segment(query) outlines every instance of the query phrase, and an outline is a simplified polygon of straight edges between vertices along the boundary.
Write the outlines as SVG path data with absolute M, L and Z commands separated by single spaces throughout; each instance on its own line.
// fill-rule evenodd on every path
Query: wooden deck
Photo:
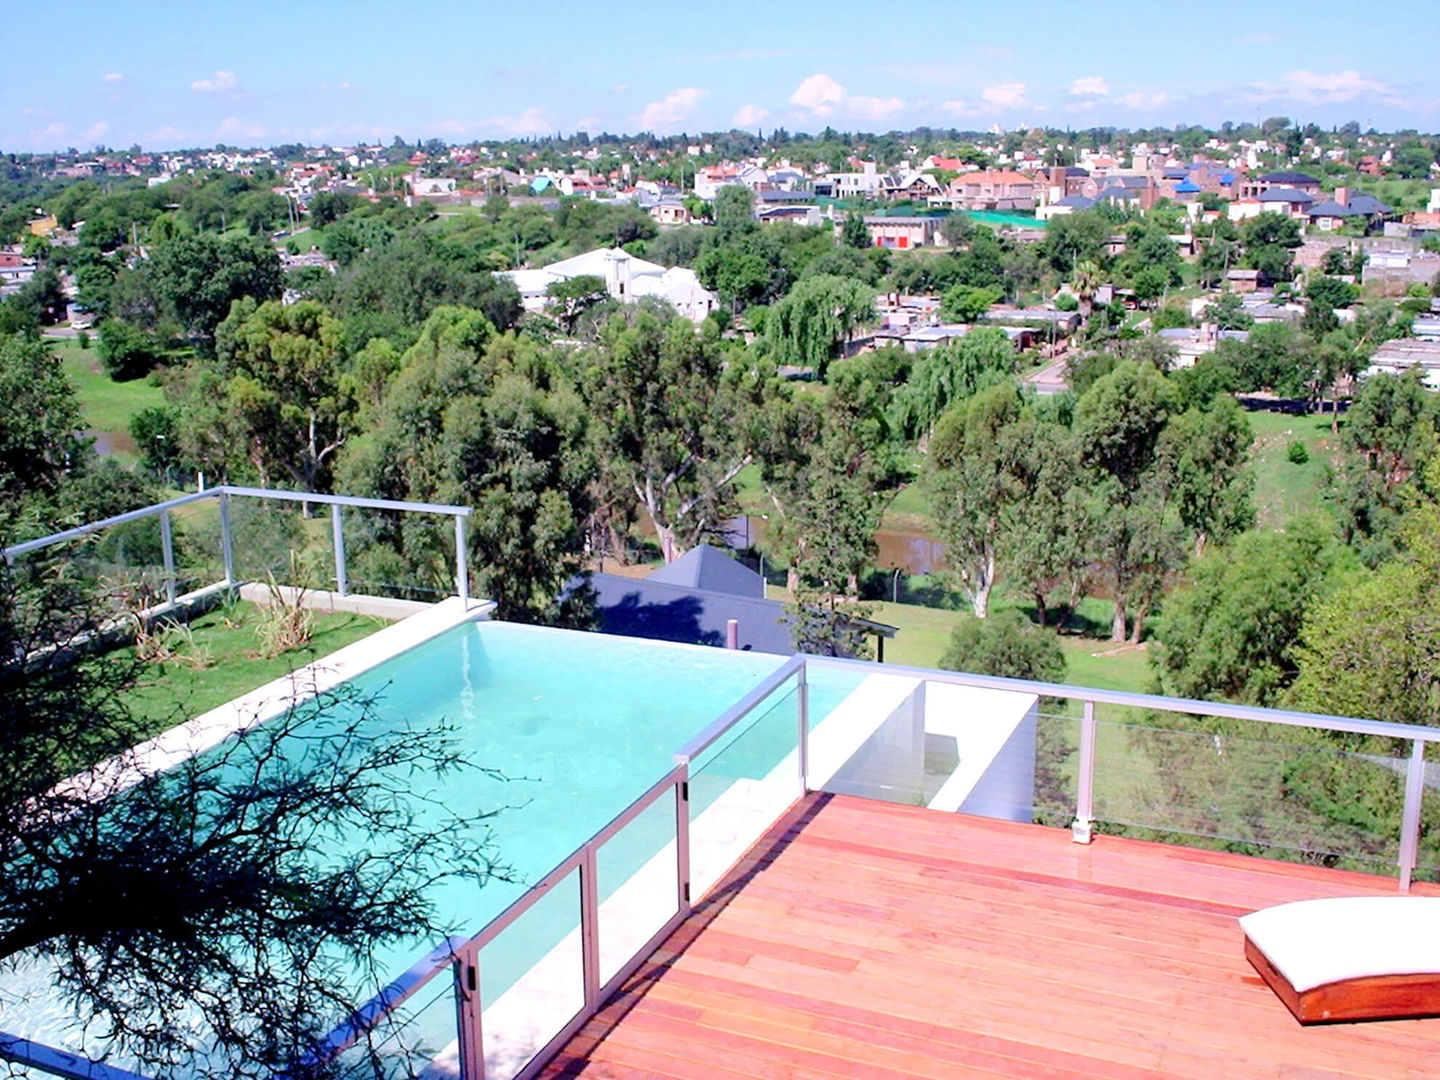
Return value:
M 546 1068 L 544 1077 L 731 1079 L 742 1078 L 1043 1078 L 1047 1080 L 1280 1077 L 1307 1080 L 1365 1077 L 1383 1080 L 1440 1076 L 1440 1019 L 1301 1028 L 1246 962 L 1236 917 L 1259 906 L 1311 897 L 1394 892 L 1394 880 L 1102 836 L 1090 847 L 1072 844 L 1064 831 L 820 794 L 799 805 Z

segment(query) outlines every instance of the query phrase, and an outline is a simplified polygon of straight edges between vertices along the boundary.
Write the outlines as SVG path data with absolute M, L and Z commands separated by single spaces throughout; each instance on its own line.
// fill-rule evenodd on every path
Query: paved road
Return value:
M 1040 394 L 1054 394 L 1064 392 L 1068 387 L 1066 376 L 1066 366 L 1068 359 L 1068 353 L 1053 360 L 1038 371 L 1026 377 L 1025 382 L 1033 385 Z

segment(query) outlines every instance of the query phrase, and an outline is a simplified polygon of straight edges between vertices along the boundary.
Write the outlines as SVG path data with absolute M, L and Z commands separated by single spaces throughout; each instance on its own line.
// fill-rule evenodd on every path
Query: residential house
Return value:
M 783 603 L 765 598 L 765 579 L 716 546 L 702 544 L 643 578 L 601 573 L 589 575 L 588 583 L 595 596 L 595 608 L 601 632 L 656 640 L 734 648 L 786 656 L 797 651 L 790 615 Z M 896 627 L 857 619 L 857 624 L 881 640 L 879 656 L 883 660 L 883 639 L 895 637 Z
M 884 184 L 884 193 L 888 198 L 901 199 L 930 200 L 941 196 L 945 191 L 932 174 L 911 170 L 898 177 L 890 177 Z
M 1247 341 L 1250 333 L 1244 330 L 1218 330 L 1213 323 L 1203 323 L 1198 327 L 1169 328 L 1158 331 L 1158 336 L 1176 349 L 1175 367 L 1180 368 L 1193 367 L 1200 358 L 1214 352 L 1220 341 L 1226 340 Z
M 952 205 L 971 210 L 1033 210 L 1037 201 L 1037 184 L 1032 178 L 1014 170 L 982 170 L 963 174 L 953 179 L 949 186 L 949 194 Z
M 549 285 L 581 276 L 594 276 L 602 279 L 609 295 L 623 302 L 634 302 L 643 296 L 653 296 L 665 301 L 692 322 L 699 323 L 717 306 L 717 297 L 702 286 L 693 270 L 681 267 L 667 268 L 635 257 L 619 248 L 596 250 L 537 269 L 522 269 L 503 272 L 518 288 L 525 311 L 542 312 L 547 305 Z
M 1053 202 L 1046 203 L 1037 209 L 1036 216 L 1038 220 L 1047 221 L 1054 217 L 1076 212 L 1087 210 L 1095 205 L 1095 199 L 1079 194 L 1071 194 Z
M 830 173 L 828 179 L 834 197 L 841 199 L 850 198 L 876 199 L 882 194 L 889 175 L 879 172 L 875 162 L 861 162 L 861 172 Z M 817 195 L 820 185 L 816 184 Z
M 1306 193 L 1313 199 L 1319 196 L 1322 182 L 1317 178 L 1299 171 L 1282 170 L 1268 173 L 1247 179 L 1241 186 L 1241 197 L 1256 197 L 1273 189 L 1291 189 Z
M 869 231 L 873 246 L 904 250 L 918 247 L 935 245 L 941 239 L 939 228 L 943 219 L 937 217 L 919 216 L 910 217 L 866 216 L 863 221 Z
M 412 198 L 425 199 L 452 195 L 456 194 L 457 184 L 456 179 L 439 177 L 429 178 L 421 177 L 417 174 L 411 174 L 406 179 Z
M 1312 204 L 1307 211 L 1308 223 L 1323 231 L 1334 231 L 1347 224 L 1360 223 L 1367 229 L 1374 224 L 1381 221 L 1389 209 L 1376 198 L 1365 193 L 1353 192 L 1345 187 L 1337 187 L 1332 198 Z
M 1259 270 L 1238 268 L 1227 271 L 1226 280 L 1228 288 L 1237 293 L 1253 293 L 1259 288 Z
M 665 197 L 650 206 L 647 211 L 650 217 L 658 224 L 662 226 L 680 226 L 690 224 L 692 219 L 690 210 L 681 199 L 674 197 Z
M 1261 205 L 1261 212 L 1281 213 L 1286 216 L 1303 220 L 1308 220 L 1310 208 L 1316 201 L 1316 196 L 1299 188 L 1281 187 L 1272 187 L 1261 191 L 1255 198 Z
M 805 205 L 782 204 L 784 205 L 768 205 L 761 208 L 756 215 L 762 224 L 771 224 L 787 222 L 808 227 L 820 227 L 826 219 L 817 206 Z
M 1362 378 L 1382 374 L 1398 375 L 1418 368 L 1423 383 L 1429 390 L 1440 390 L 1440 341 L 1423 339 L 1397 339 L 1383 343 L 1372 355 L 1369 366 L 1362 374 Z
M 35 260 L 24 258 L 19 252 L 0 252 L 0 295 L 7 295 L 18 290 L 34 276 L 37 266 Z

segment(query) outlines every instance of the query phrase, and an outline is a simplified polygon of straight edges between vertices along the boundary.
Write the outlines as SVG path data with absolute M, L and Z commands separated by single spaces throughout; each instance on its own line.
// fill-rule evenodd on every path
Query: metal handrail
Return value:
M 1440 742 L 1440 728 L 1386 721 L 1366 720 L 1221 702 L 1213 702 L 1079 686 L 887 664 L 883 666 L 887 674 L 906 675 L 932 682 L 950 683 L 978 688 L 1026 693 L 1044 697 L 1074 699 L 1089 702 L 1195 715 L 1247 720 L 1290 726 L 1313 728 L 1412 741 Z M 809 663 L 824 667 L 837 667 L 873 673 L 877 665 L 866 661 L 800 654 Z
M 341 511 L 344 507 L 442 515 L 454 518 L 456 554 L 455 595 L 468 602 L 470 598 L 466 528 L 466 521 L 473 509 L 456 505 L 392 500 L 223 484 L 4 548 L 0 554 L 8 564 L 19 556 L 111 527 L 159 515 L 161 524 L 162 555 L 168 603 L 175 603 L 177 588 L 170 510 L 205 499 L 216 499 L 219 505 L 222 558 L 226 585 L 235 584 L 233 540 L 229 511 L 229 499 L 237 497 L 329 505 L 332 511 L 332 540 L 337 590 L 342 597 L 349 593 Z
M 181 506 L 198 501 L 216 497 L 221 489 L 210 488 L 114 516 L 6 547 L 0 553 L 7 560 L 58 543 L 92 534 L 103 529 L 155 516 Z

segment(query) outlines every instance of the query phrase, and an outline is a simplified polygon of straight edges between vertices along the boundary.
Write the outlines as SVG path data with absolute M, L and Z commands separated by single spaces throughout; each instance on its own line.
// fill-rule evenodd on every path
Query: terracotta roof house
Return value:
M 1033 210 L 1036 204 L 1037 184 L 1031 177 L 1012 170 L 983 170 L 960 175 L 950 182 L 948 195 L 953 206 L 972 210 Z

